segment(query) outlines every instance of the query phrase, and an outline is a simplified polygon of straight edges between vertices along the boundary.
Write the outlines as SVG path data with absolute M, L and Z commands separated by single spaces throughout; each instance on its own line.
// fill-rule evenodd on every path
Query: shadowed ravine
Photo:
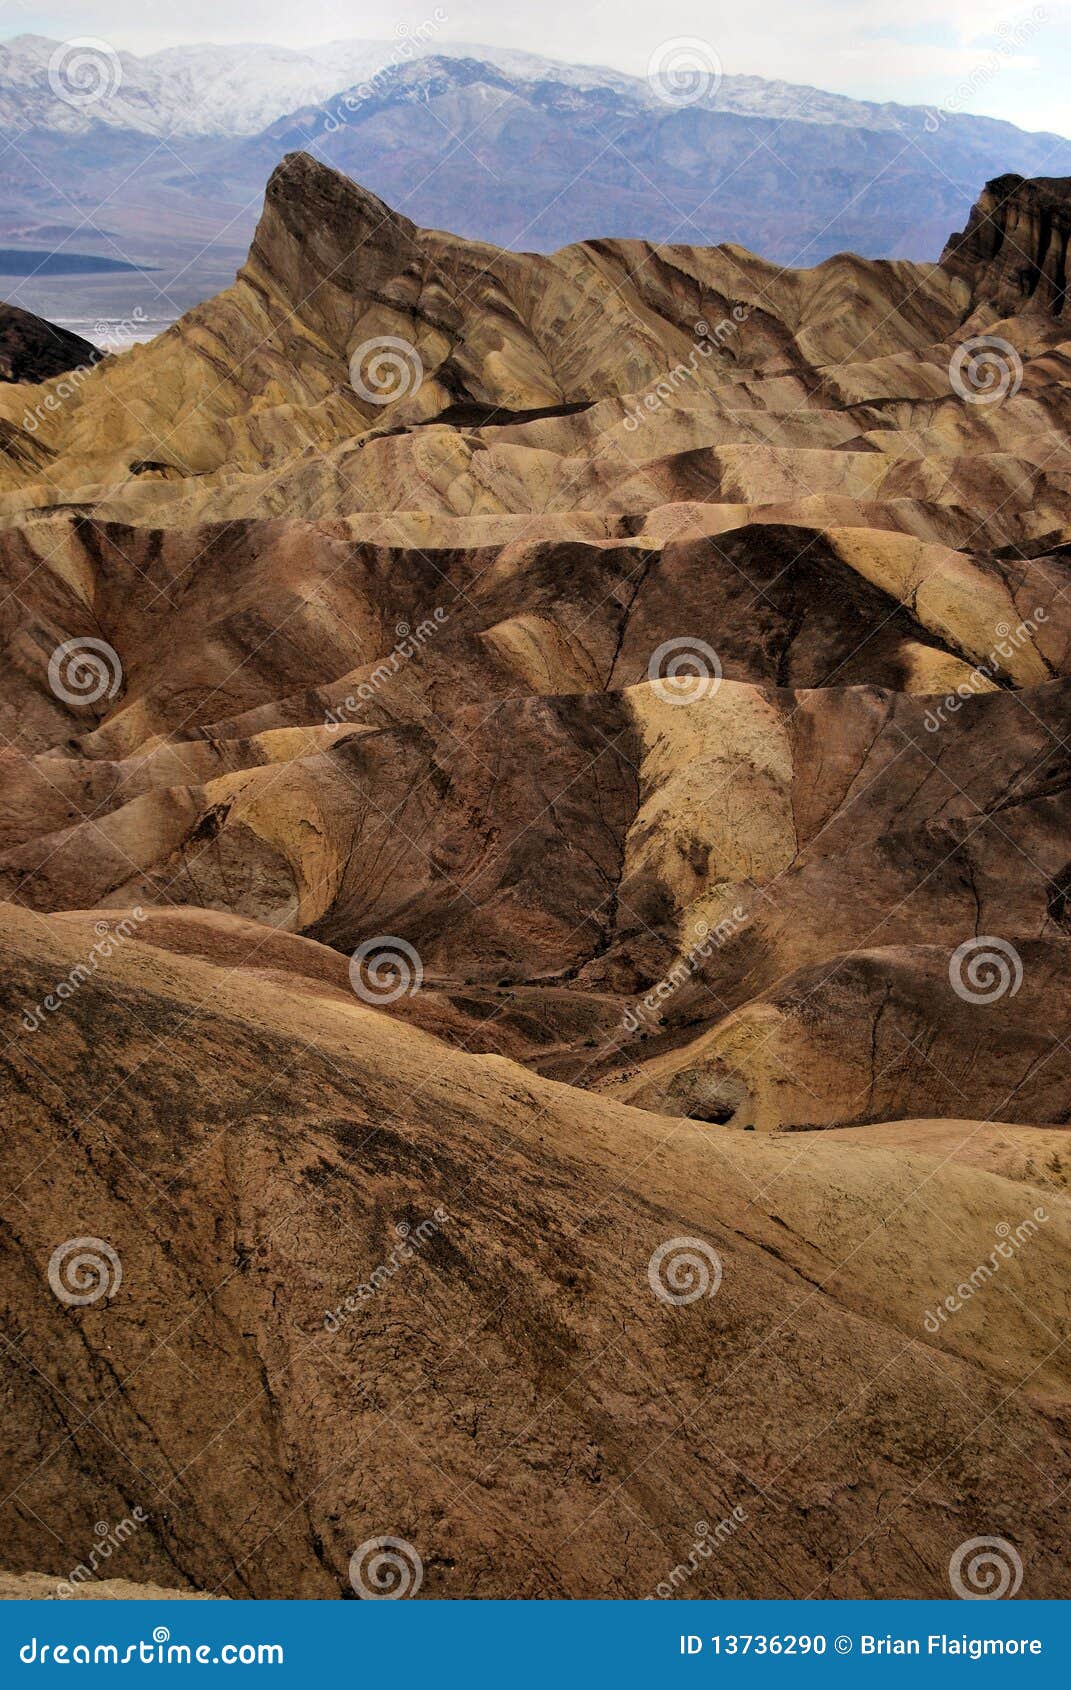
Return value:
M 413 1550 L 421 1597 L 600 1597 L 670 1595 L 939 1597 L 967 1540 L 1000 1537 L 1022 1562 L 1022 1596 L 1067 1596 L 1071 1063 L 1071 350 L 1065 318 L 1068 183 L 1000 177 L 939 266 L 838 257 L 790 272 L 745 252 L 602 240 L 539 257 L 427 232 L 302 153 L 273 174 L 250 257 L 232 287 L 133 352 L 0 385 L 0 709 L 3 1076 L 4 1523 L 8 1572 L 68 1579 L 102 1522 L 141 1518 L 99 1577 L 231 1597 L 362 1595 L 351 1558 L 385 1535 Z M 57 354 L 46 325 L 19 324 L 21 358 Z

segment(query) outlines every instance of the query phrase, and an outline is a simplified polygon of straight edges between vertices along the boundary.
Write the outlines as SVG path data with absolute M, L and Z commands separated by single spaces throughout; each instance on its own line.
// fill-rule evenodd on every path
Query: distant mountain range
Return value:
M 982 117 L 859 100 L 755 77 L 727 76 L 691 102 L 667 100 L 645 79 L 489 46 L 439 42 L 429 27 L 421 41 L 343 41 L 301 52 L 267 45 L 178 47 L 143 57 L 120 52 L 78 65 L 78 47 L 27 34 L 0 45 L 0 244 L 122 259 L 156 274 L 71 280 L 40 272 L 17 283 L 17 303 L 84 330 L 94 316 L 164 323 L 230 280 L 250 237 L 269 172 L 285 153 L 301 147 L 358 180 L 419 223 L 514 248 L 549 251 L 582 237 L 633 237 L 696 245 L 735 241 L 779 262 L 808 265 L 846 248 L 871 257 L 936 258 L 949 227 L 962 224 L 985 179 L 1010 170 L 1027 176 L 1071 174 L 1071 141 Z M 0 290 L 15 296 L 9 270 Z M 71 318 L 75 288 L 83 316 Z
M 0 44 L 0 122 L 84 134 L 97 124 L 158 136 L 255 136 L 281 116 L 373 79 L 388 66 L 427 56 L 434 39 L 418 51 L 405 41 L 348 40 L 300 51 L 272 45 L 202 45 L 167 49 L 142 57 L 118 51 L 119 86 L 92 104 L 71 106 L 57 94 L 48 73 L 62 42 L 26 33 Z M 452 43 L 445 51 L 450 58 L 477 58 L 497 67 L 518 83 L 555 80 L 577 88 L 616 87 L 623 91 L 643 86 L 638 80 L 605 67 L 573 66 L 515 50 Z M 730 83 L 759 85 L 760 79 L 734 78 Z

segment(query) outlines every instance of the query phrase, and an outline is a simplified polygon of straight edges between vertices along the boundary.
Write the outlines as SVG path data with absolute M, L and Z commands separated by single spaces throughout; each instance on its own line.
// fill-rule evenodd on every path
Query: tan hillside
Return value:
M 274 172 L 251 254 L 233 286 L 157 338 L 68 382 L 0 384 L 0 980 L 3 1084 L 4 1526 L 10 1582 L 45 1597 L 136 1504 L 147 1518 L 99 1572 L 109 1591 L 323 1599 L 367 1595 L 375 1539 L 399 1540 L 409 1594 L 438 1597 L 645 1597 L 693 1561 L 670 1595 L 944 1597 L 962 1544 L 997 1536 L 1021 1559 L 1023 1597 L 1067 1597 L 1071 1107 L 1071 351 L 1052 240 L 1067 185 L 1000 178 L 939 266 L 838 257 L 794 273 L 744 252 L 596 240 L 547 256 L 498 251 L 415 225 L 300 153 Z
M 424 1562 L 427 1595 L 643 1596 L 681 1559 L 698 1519 L 748 1516 L 697 1581 L 695 1594 L 939 1594 L 949 1553 L 984 1522 L 1020 1545 L 1037 1595 L 1061 1590 L 1066 1501 L 1049 1501 L 1071 1474 L 1052 1426 L 1067 1387 L 1051 1334 L 1066 1327 L 1067 1198 L 920 1148 L 855 1145 L 717 1134 L 546 1081 L 510 1062 L 458 1052 L 318 981 L 314 946 L 305 972 L 263 959 L 226 964 L 233 925 L 223 925 L 219 957 L 206 925 L 195 953 L 133 938 L 109 964 L 106 993 L 78 992 L 44 1035 L 52 1076 L 44 1082 L 30 1053 L 8 1053 L 22 1086 L 19 1143 L 9 1145 L 5 1172 L 20 1194 L 6 1251 L 9 1293 L 24 1312 L 25 1384 L 6 1422 L 7 1462 L 28 1510 L 10 1521 L 9 1554 L 42 1553 L 32 1508 L 75 1544 L 135 1486 L 150 1520 L 123 1548 L 130 1577 L 232 1595 L 339 1595 L 353 1549 L 381 1532 L 412 1542 Z M 11 911 L 5 920 L 6 992 L 15 1005 L 35 1000 L 82 955 L 93 922 Z M 115 1297 L 83 1310 L 62 1307 L 41 1271 L 57 1231 L 108 1239 L 123 1264 Z M 935 1338 L 924 1315 L 992 1246 L 998 1226 L 1041 1207 L 1049 1217 L 1000 1281 Z M 648 1260 L 667 1239 L 701 1239 L 721 1259 L 721 1289 L 685 1306 L 666 1305 L 650 1290 Z M 54 1089 L 74 1079 L 107 1106 L 72 1128 L 54 1115 Z M 395 1265 L 378 1291 L 330 1328 L 324 1323 L 381 1262 Z M 65 1400 L 83 1405 L 76 1438 L 66 1437 Z M 402 1226 L 415 1241 L 409 1259 L 393 1261 Z

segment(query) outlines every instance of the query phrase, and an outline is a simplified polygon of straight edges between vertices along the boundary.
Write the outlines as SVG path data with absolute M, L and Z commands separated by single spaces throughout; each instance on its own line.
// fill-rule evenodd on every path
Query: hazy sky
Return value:
M 750 73 L 807 83 L 869 99 L 891 99 L 1005 117 L 1025 128 L 1071 133 L 1071 0 L 1047 0 L 1039 6 L 948 0 L 880 0 L 852 4 L 844 0 L 763 0 L 751 5 L 701 0 L 543 0 L 529 5 L 501 0 L 440 0 L 448 19 L 437 39 L 493 42 L 643 74 L 654 49 L 669 37 L 694 36 L 712 45 L 729 73 Z M 272 41 L 295 47 L 347 37 L 393 38 L 401 24 L 414 28 L 435 13 L 435 0 L 388 6 L 368 0 L 107 0 L 70 0 L 41 4 L 35 0 L 0 0 L 0 36 L 32 31 L 58 38 L 93 35 L 138 53 L 177 43 Z

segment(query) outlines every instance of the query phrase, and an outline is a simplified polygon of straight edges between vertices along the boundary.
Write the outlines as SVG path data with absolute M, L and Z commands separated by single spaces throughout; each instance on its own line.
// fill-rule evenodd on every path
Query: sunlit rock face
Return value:
M 1066 178 L 1027 180 L 1010 173 L 987 183 L 963 233 L 951 237 L 940 260 L 945 269 L 968 280 L 976 303 L 998 314 L 1014 314 L 1030 309 L 1062 319 L 1066 306 L 1068 245 L 1071 234 L 1071 186 Z
M 0 1281 L 18 1342 L 3 1436 L 8 1571 L 63 1580 L 105 1523 L 145 1510 L 100 1578 L 227 1596 L 362 1596 L 361 1550 L 382 1535 L 405 1541 L 411 1595 L 643 1597 L 688 1561 L 698 1522 L 733 1521 L 684 1587 L 695 1596 L 944 1596 L 957 1545 L 994 1534 L 1013 1543 L 1028 1597 L 1065 1596 L 1070 1451 L 1054 1409 L 1066 1399 L 1069 1139 L 1071 468 L 1060 183 L 993 183 L 941 266 L 836 258 L 788 272 L 743 250 L 602 240 L 531 256 L 427 231 L 308 156 L 292 155 L 272 176 L 255 242 L 235 283 L 152 342 L 86 370 L 0 385 L 0 724 L 5 800 L 0 817 L 6 1255 Z M 946 1299 L 998 1250 L 1000 1286 Z

